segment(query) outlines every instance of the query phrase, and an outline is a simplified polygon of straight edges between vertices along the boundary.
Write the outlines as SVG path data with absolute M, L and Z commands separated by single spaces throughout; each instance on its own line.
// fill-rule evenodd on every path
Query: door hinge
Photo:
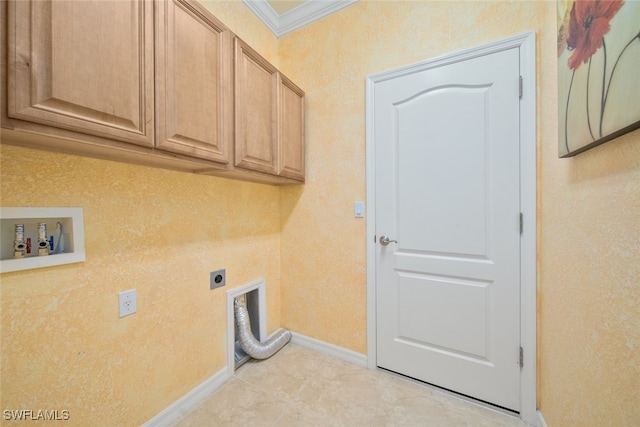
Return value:
M 523 347 L 520 347 L 519 350 L 519 365 L 522 369 L 523 365 Z
M 522 76 L 519 76 L 519 99 L 522 99 L 523 95 L 523 80 Z
M 523 213 L 520 213 L 519 216 L 519 226 L 520 234 L 523 234 L 523 228 L 524 224 L 523 217 Z

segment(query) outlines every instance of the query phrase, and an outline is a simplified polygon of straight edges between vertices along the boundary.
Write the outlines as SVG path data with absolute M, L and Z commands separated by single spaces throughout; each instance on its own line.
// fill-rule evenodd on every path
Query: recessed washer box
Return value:
M 85 261 L 83 209 L 78 207 L 1 207 L 0 212 L 0 224 L 1 228 L 0 237 L 0 273 L 81 262 Z M 47 241 L 53 236 L 54 240 L 54 247 L 60 248 L 60 252 L 42 256 L 38 256 L 38 227 L 39 223 L 45 223 L 47 231 Z M 24 258 L 14 258 L 15 224 L 24 224 L 24 240 L 31 239 L 31 253 L 25 253 Z M 61 237 L 64 244 L 56 246 Z M 60 229 L 56 226 L 60 222 Z

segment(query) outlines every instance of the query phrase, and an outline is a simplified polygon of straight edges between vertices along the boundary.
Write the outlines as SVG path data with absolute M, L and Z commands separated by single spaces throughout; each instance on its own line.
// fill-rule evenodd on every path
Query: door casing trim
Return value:
M 534 31 L 528 31 L 517 35 L 472 48 L 445 54 L 435 58 L 367 76 L 366 83 L 366 173 L 367 219 L 366 224 L 367 254 L 367 366 L 371 369 L 377 368 L 376 351 L 376 305 L 375 222 L 375 162 L 373 114 L 375 85 L 386 80 L 461 61 L 517 47 L 520 52 L 520 73 L 523 80 L 520 108 L 520 202 L 523 217 L 523 229 L 520 246 L 521 278 L 521 316 L 520 329 L 524 363 L 520 371 L 520 417 L 529 424 L 537 425 L 536 396 L 536 312 L 537 259 L 536 248 L 537 227 L 536 214 L 537 181 L 536 168 L 537 143 L 536 126 L 536 36 Z

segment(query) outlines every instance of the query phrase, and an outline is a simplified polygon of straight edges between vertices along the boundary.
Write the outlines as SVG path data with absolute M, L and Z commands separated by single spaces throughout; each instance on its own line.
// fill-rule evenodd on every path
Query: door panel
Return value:
M 519 230 L 519 50 L 513 49 L 406 74 L 377 84 L 374 90 L 374 138 L 376 165 L 376 234 L 388 236 L 398 242 L 378 246 L 376 251 L 377 339 L 378 366 L 517 411 L 519 407 L 520 241 Z
M 233 44 L 231 32 L 202 6 L 196 2 L 183 0 L 157 1 L 156 72 L 158 130 L 157 146 L 165 150 L 223 163 L 229 163 L 231 158 L 231 147 L 233 130 L 232 67 Z
M 279 167 L 279 175 L 304 181 L 305 173 L 305 140 L 304 103 L 304 92 L 289 80 L 281 75 L 280 80 L 280 90 L 279 129 L 280 134 L 278 147 L 280 164 Z
M 235 45 L 235 139 L 235 165 L 238 167 L 277 175 L 277 109 L 278 75 L 276 68 L 268 62 L 242 41 L 236 38 Z
M 9 117 L 152 147 L 154 123 L 153 99 L 153 6 L 151 2 L 128 1 L 87 1 L 24 1 L 8 2 L 9 20 L 8 103 Z
M 428 251 L 482 256 L 486 256 L 486 219 L 485 168 L 486 156 L 483 138 L 487 132 L 484 115 L 486 100 L 488 93 L 488 87 L 462 87 L 451 86 L 437 88 L 396 104 L 396 117 L 398 129 L 399 153 L 398 179 L 399 191 L 398 229 L 403 248 Z M 415 197 L 412 191 L 402 191 L 413 187 L 415 182 L 420 182 L 421 197 Z M 451 120 L 451 111 L 457 112 L 453 118 L 464 117 L 464 126 L 457 126 Z M 434 203 L 446 191 L 447 203 Z M 441 160 L 456 159 L 453 165 Z M 419 122 L 422 126 L 411 126 Z
M 403 309 L 399 312 L 398 323 L 398 339 L 419 346 L 424 346 L 430 350 L 448 352 L 453 355 L 470 356 L 487 360 L 487 341 L 486 328 L 488 316 L 487 309 L 489 283 L 448 277 L 441 277 L 403 272 L 398 272 L 398 304 Z

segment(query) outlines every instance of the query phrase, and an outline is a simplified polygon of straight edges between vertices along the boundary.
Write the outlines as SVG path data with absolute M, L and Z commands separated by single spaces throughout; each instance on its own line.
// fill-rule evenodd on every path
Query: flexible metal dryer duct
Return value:
M 234 301 L 234 310 L 236 323 L 238 330 L 239 338 L 241 346 L 248 355 L 255 359 L 266 359 L 270 357 L 278 351 L 291 340 L 291 332 L 284 329 L 280 329 L 268 340 L 263 343 L 257 340 L 252 333 L 249 315 L 246 306 L 236 298 Z

